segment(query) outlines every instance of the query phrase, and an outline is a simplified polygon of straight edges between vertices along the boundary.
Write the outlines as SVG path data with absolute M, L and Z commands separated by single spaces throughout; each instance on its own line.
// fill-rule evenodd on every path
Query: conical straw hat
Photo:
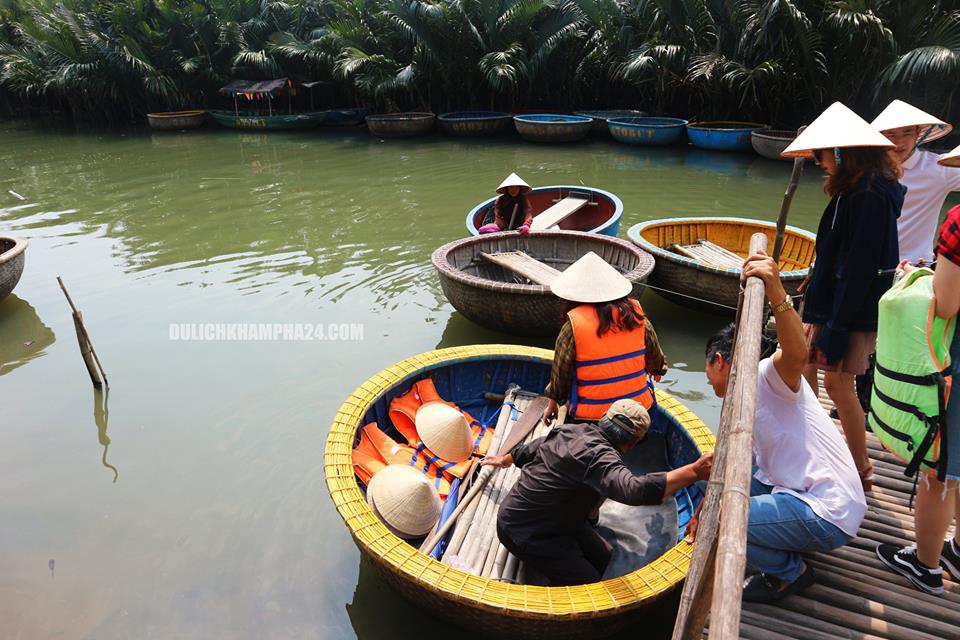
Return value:
M 916 126 L 921 128 L 920 135 L 920 140 L 927 142 L 946 136 L 953 129 L 951 125 L 901 100 L 893 100 L 870 125 L 880 132 L 899 128 Z
M 633 288 L 631 282 L 613 267 L 593 252 L 588 252 L 552 281 L 550 290 L 557 296 L 568 301 L 584 303 L 597 303 L 613 301 L 629 295 Z
M 820 115 L 780 154 L 784 157 L 813 157 L 812 151 L 818 149 L 858 147 L 875 147 L 892 148 L 894 145 L 868 123 L 840 102 L 835 102 Z
M 943 155 L 938 159 L 938 164 L 949 167 L 960 167 L 960 145 L 958 147 Z
M 439 520 L 442 506 L 439 494 L 428 478 L 421 472 L 407 465 L 392 464 L 385 467 L 374 475 L 367 488 L 367 501 L 377 517 L 397 536 L 403 538 L 415 538 L 423 536 L 430 532 Z
M 469 426 L 462 412 L 442 402 L 433 401 L 425 403 L 418 409 L 415 419 L 416 431 L 421 441 L 431 452 L 445 460 L 458 463 L 469 459 L 473 450 L 473 437 Z
M 505 193 L 507 187 L 514 186 L 520 186 L 522 194 L 528 192 L 533 188 L 515 173 L 511 173 L 507 178 L 506 177 L 496 190 L 496 192 L 501 194 Z

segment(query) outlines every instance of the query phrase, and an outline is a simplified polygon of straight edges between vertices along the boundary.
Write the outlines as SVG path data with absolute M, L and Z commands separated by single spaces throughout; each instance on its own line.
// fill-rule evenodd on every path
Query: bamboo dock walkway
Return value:
M 740 637 L 746 640 L 777 640 L 788 638 L 799 640 L 945 640 L 960 640 L 960 584 L 955 576 L 944 575 L 945 593 L 941 596 L 928 595 L 917 590 L 905 579 L 885 568 L 874 554 L 878 543 L 908 544 L 915 540 L 913 515 L 908 506 L 913 483 L 902 475 L 903 465 L 883 449 L 873 433 L 868 433 L 868 446 L 876 478 L 873 490 L 867 494 L 868 512 L 858 535 L 846 546 L 829 553 L 815 553 L 807 559 L 816 571 L 816 583 L 801 594 L 789 597 L 775 605 L 744 604 L 741 618 Z M 820 403 L 829 411 L 833 405 L 820 386 Z

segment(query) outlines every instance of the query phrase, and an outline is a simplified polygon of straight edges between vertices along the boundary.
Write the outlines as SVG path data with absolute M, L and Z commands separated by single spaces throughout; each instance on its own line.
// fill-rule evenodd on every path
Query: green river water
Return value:
M 601 139 L 573 146 L 537 146 L 516 140 L 465 142 L 439 138 L 381 142 L 362 130 L 259 134 L 220 130 L 151 135 L 142 131 L 85 131 L 0 122 L 0 230 L 30 239 L 26 267 L 20 286 L 0 306 L 0 630 L 2 638 L 410 638 L 448 626 L 406 606 L 361 560 L 326 491 L 321 459 L 329 422 L 343 399 L 370 375 L 409 355 L 439 347 L 518 340 L 479 328 L 453 311 L 443 296 L 429 261 L 433 248 L 465 234 L 464 215 L 514 169 L 532 184 L 585 184 L 615 192 L 626 205 L 620 237 L 631 224 L 657 217 L 716 214 L 775 219 L 791 166 L 748 155 L 626 147 Z M 642 299 L 674 366 L 662 383 L 713 426 L 720 409 L 703 376 L 703 342 L 725 319 L 677 307 L 649 290 Z M 361 324 L 363 333 L 345 341 L 171 341 L 171 323 L 248 323 Z M 107 412 L 99 407 L 80 359 L 68 306 L 54 279 L 61 274 L 82 312 L 111 383 Z M 817 169 L 807 171 L 791 211 L 791 223 L 812 230 L 825 202 Z

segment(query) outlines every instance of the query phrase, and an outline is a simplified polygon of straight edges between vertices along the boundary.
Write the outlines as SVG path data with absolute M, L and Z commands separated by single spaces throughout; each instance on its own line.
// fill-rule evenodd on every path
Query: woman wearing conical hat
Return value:
M 914 264 L 930 264 L 933 259 L 933 244 L 939 218 L 946 197 L 953 191 L 960 191 L 960 171 L 938 165 L 938 155 L 920 148 L 921 144 L 941 138 L 952 130 L 952 126 L 927 113 L 900 100 L 893 100 L 871 124 L 896 146 L 891 151 L 904 170 L 900 181 L 907 189 L 901 215 L 898 221 L 898 234 L 900 258 Z
M 521 178 L 515 173 L 511 173 L 500 185 L 497 189 L 498 196 L 494 205 L 494 222 L 481 226 L 478 232 L 482 234 L 516 230 L 524 234 L 528 232 L 533 217 L 532 210 L 527 198 L 527 194 L 532 188 Z
M 818 389 L 817 370 L 823 370 L 826 391 L 836 406 L 849 447 L 865 490 L 872 488 L 872 467 L 867 453 L 863 410 L 856 393 L 854 376 L 867 372 L 869 355 L 875 351 L 879 299 L 892 283 L 894 269 L 899 261 L 897 223 L 906 190 L 898 181 L 902 170 L 889 151 L 895 145 L 840 102 L 833 104 L 783 151 L 784 157 L 813 157 L 825 174 L 824 192 L 831 198 L 820 220 L 816 241 L 816 263 L 804 293 L 803 322 L 810 353 L 810 361 L 804 374 L 814 391 Z
M 544 417 L 547 421 L 556 415 L 558 404 L 567 404 L 570 419 L 576 421 L 595 421 L 600 419 L 609 406 L 619 399 L 632 399 L 651 409 L 655 401 L 652 381 L 657 379 L 666 372 L 667 364 L 655 332 L 638 302 L 632 296 L 632 283 L 596 254 L 589 252 L 569 267 L 549 287 L 554 294 L 568 302 L 567 319 L 556 340 L 551 379 L 544 393 L 551 400 Z

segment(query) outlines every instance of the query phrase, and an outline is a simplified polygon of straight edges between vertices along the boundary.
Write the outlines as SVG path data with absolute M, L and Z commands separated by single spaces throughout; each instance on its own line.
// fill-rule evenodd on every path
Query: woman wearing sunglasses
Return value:
M 867 452 L 863 409 L 856 394 L 855 376 L 867 372 L 870 354 L 875 351 L 879 299 L 892 284 L 893 272 L 899 261 L 897 225 L 906 190 L 899 182 L 903 170 L 889 152 L 894 145 L 839 101 L 830 106 L 782 153 L 786 157 L 812 157 L 825 174 L 824 192 L 830 197 L 819 224 L 816 242 L 816 264 L 805 291 L 802 316 L 810 359 L 804 374 L 814 391 L 818 390 L 817 371 L 823 370 L 825 390 L 837 408 L 842 428 L 865 490 L 872 489 L 873 471 Z

